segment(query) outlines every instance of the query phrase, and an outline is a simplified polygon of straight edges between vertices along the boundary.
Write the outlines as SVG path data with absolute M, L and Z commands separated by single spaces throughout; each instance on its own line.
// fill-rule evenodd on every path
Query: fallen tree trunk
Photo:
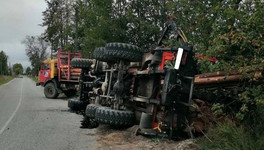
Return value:
M 243 74 L 241 73 L 242 72 L 238 70 L 244 70 L 242 71 L 248 74 L 256 72 L 256 68 L 252 67 L 242 67 L 244 68 L 234 69 L 229 72 L 223 71 L 212 72 L 200 74 L 195 76 L 195 77 L 200 78 L 206 78 L 211 77 L 224 76 L 239 75 Z M 258 69 L 259 71 L 263 71 L 263 68 L 259 68 L 258 66 Z
M 228 75 L 223 71 L 220 71 L 216 72 L 208 73 L 197 75 L 196 74 L 195 79 L 194 83 L 196 86 L 203 87 L 208 87 L 227 86 L 232 86 L 238 84 L 244 83 L 246 81 L 251 81 L 252 79 L 257 82 L 263 82 L 263 76 L 262 72 L 258 72 L 251 75 L 250 73 L 249 73 L 245 75 L 237 75 L 239 74 L 232 75 Z M 235 73 L 234 71 L 233 73 Z

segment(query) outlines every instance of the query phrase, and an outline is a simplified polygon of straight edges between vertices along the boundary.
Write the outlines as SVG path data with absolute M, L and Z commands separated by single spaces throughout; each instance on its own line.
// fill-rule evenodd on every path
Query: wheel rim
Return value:
M 52 87 L 48 87 L 47 92 L 49 95 L 53 95 L 54 91 Z

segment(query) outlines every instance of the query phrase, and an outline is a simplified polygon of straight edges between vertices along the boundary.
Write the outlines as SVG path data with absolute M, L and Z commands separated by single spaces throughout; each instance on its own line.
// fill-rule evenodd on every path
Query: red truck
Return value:
M 44 86 L 44 93 L 47 98 L 51 98 L 52 99 L 57 98 L 60 93 L 64 93 L 67 97 L 74 96 L 76 93 L 79 82 L 79 77 L 81 72 L 80 68 L 84 67 L 85 67 L 85 65 L 82 60 L 82 54 L 79 52 L 74 52 L 62 50 L 58 50 L 57 54 L 57 58 L 53 59 L 49 58 L 42 63 L 41 66 L 39 73 L 39 82 L 35 85 L 40 86 L 38 85 Z M 75 67 L 79 67 L 79 68 L 73 68 Z M 71 66 L 71 62 L 72 60 L 72 64 Z

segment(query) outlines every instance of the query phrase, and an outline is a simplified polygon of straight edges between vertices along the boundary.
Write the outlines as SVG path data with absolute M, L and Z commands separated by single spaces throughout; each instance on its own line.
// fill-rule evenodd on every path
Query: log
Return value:
M 225 76 L 234 75 L 238 75 L 242 73 L 240 72 L 239 71 L 239 69 L 233 69 L 234 70 L 232 70 L 229 72 L 222 71 L 212 72 L 200 74 L 195 76 L 195 77 L 200 78 L 214 77 L 219 76 Z M 242 69 L 243 70 L 247 73 L 251 73 L 256 71 L 257 70 L 253 67 L 242 67 L 244 68 L 240 68 L 241 71 Z M 259 71 L 263 71 L 263 68 L 258 68 Z
M 228 74 L 224 71 L 216 71 L 218 72 L 213 72 L 200 74 L 195 76 L 195 78 L 203 78 L 214 77 L 221 76 L 225 76 Z M 237 75 L 238 73 L 237 69 L 235 72 L 235 70 L 233 71 L 228 75 Z
M 243 76 L 241 75 L 233 75 L 229 76 L 219 76 L 215 77 L 199 78 L 195 78 L 195 79 L 194 83 L 198 85 L 201 84 L 206 84 L 219 83 L 226 82 L 239 81 L 243 79 Z
M 208 75 L 214 75 L 216 76 L 206 77 L 208 74 L 207 72 L 206 75 L 203 74 L 195 76 L 194 84 L 197 86 L 207 87 L 220 86 L 218 85 L 225 86 L 231 86 L 235 84 L 239 84 L 242 81 L 246 81 L 250 80 L 249 76 L 246 77 L 242 75 L 233 75 L 223 76 L 219 76 L 222 72 L 219 73 L 215 72 Z M 256 79 L 260 82 L 264 82 L 262 73 L 260 72 L 254 74 L 254 78 Z M 201 77 L 203 78 L 200 78 Z

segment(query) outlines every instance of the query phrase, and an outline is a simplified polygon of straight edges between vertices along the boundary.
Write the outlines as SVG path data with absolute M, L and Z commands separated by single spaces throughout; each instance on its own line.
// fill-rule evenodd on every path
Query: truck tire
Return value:
M 88 104 L 90 105 L 87 105 L 85 113 L 86 116 L 92 119 L 95 118 L 95 114 L 97 109 L 100 107 L 103 107 L 98 105 L 92 104 Z
M 142 50 L 138 47 L 134 45 L 123 43 L 109 43 L 105 45 L 106 53 L 112 60 L 120 59 L 132 62 L 137 62 L 142 61 L 142 57 L 143 53 Z
M 122 50 L 129 51 L 133 51 L 142 53 L 143 51 L 142 49 L 134 45 L 125 43 L 119 43 L 115 42 L 117 43 L 110 43 L 106 44 L 105 48 L 109 50 L 111 49 L 112 50 L 117 50 L 124 51 Z
M 106 124 L 113 126 L 122 127 L 128 127 L 134 125 L 135 121 L 135 117 L 133 112 L 132 111 L 124 110 L 116 110 L 105 107 L 98 107 L 96 111 L 95 118 L 99 123 Z
M 106 55 L 106 52 L 105 47 L 99 47 L 94 50 L 93 55 L 94 59 L 105 62 L 109 62 L 114 61 Z
M 143 54 L 142 50 L 138 47 L 130 44 L 120 43 L 109 43 L 107 44 L 106 44 L 105 48 L 99 48 L 95 50 L 94 55 L 97 59 L 102 61 L 109 62 L 115 62 L 120 59 L 123 60 L 131 62 L 138 62 L 142 60 L 142 56 Z
M 44 94 L 46 98 L 52 99 L 56 99 L 57 98 L 59 94 L 57 89 L 54 83 L 52 82 L 48 83 L 47 83 L 44 88 Z
M 88 104 L 88 102 L 76 100 L 74 99 L 69 99 L 68 102 L 68 107 L 73 110 L 84 110 L 85 109 L 87 104 Z
M 79 58 L 73 58 L 71 61 L 71 66 L 75 68 L 91 68 L 92 63 L 93 65 L 93 60 L 89 59 Z

